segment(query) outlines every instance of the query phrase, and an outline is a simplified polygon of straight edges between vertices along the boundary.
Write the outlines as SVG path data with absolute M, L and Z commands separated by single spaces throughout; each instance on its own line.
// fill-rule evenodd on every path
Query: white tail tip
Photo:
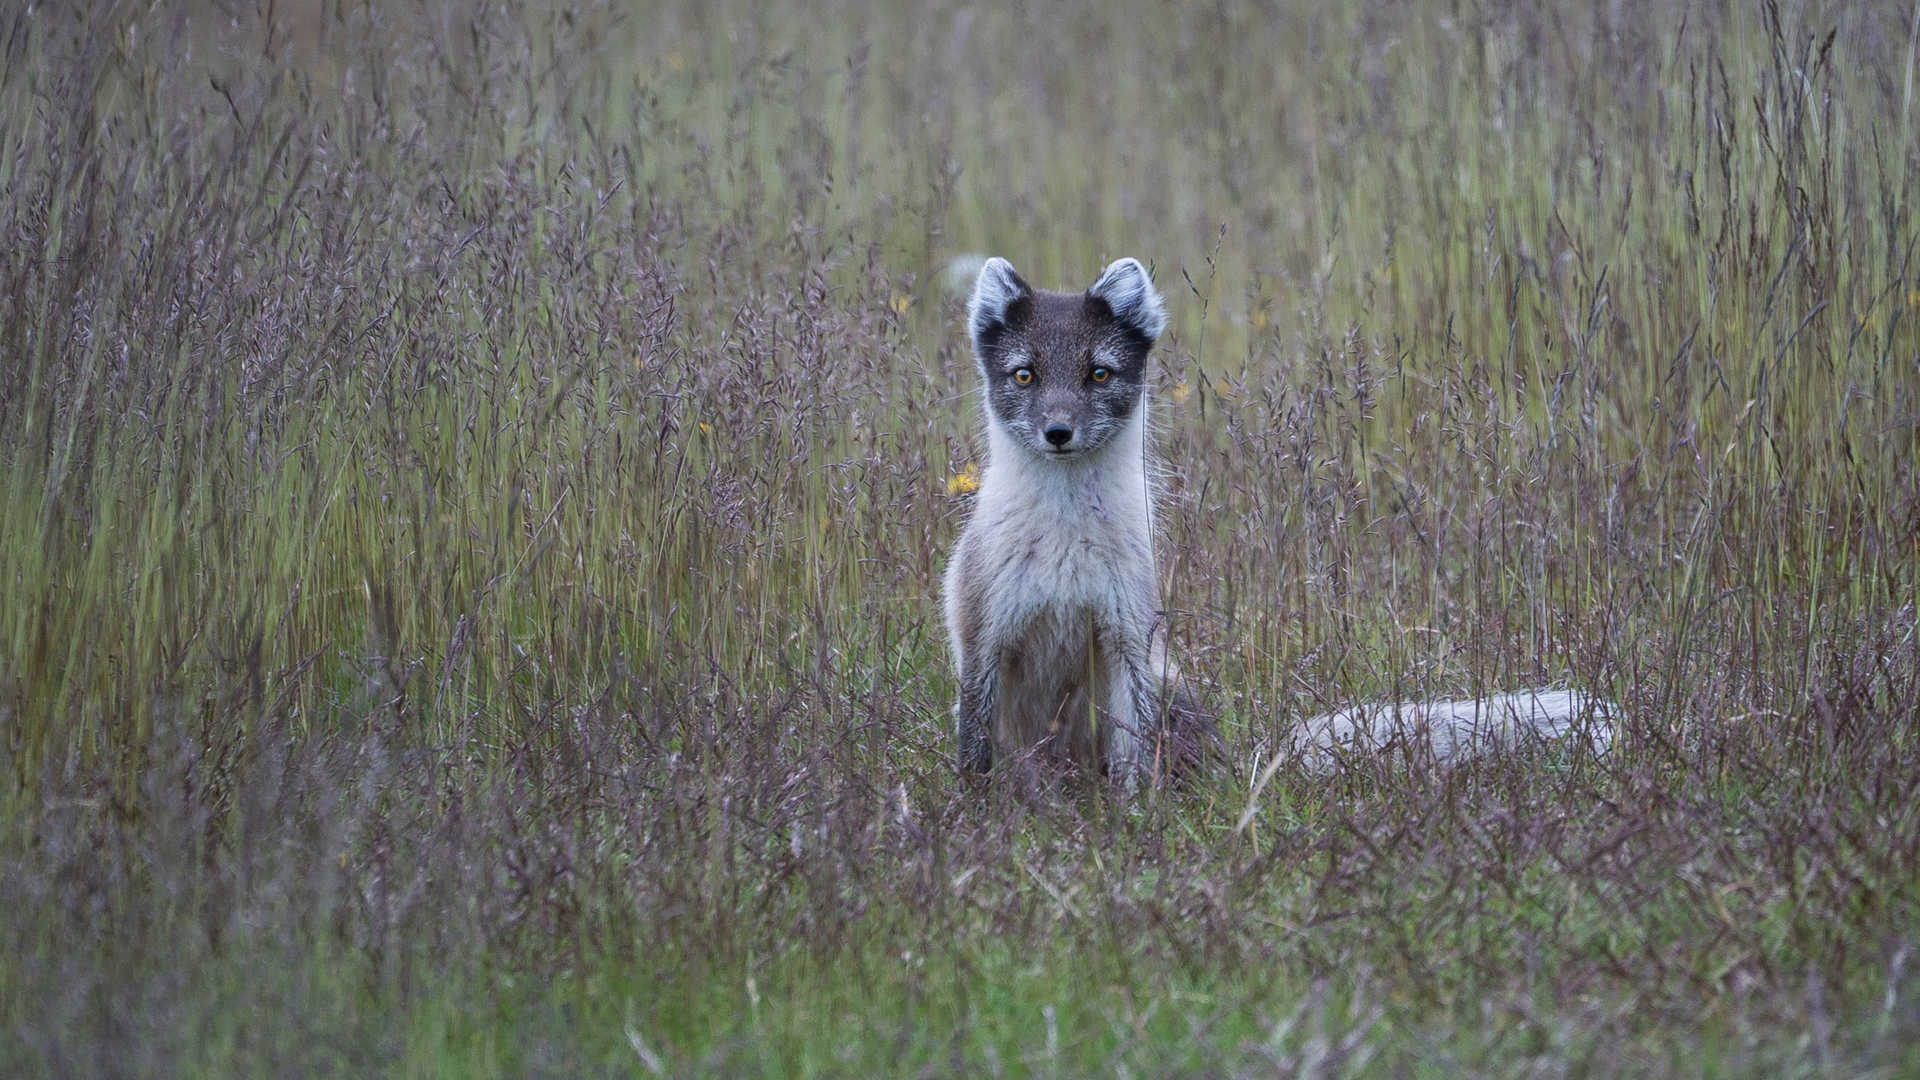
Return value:
M 1469 700 L 1363 705 L 1307 719 L 1300 727 L 1295 752 L 1311 772 L 1331 771 L 1345 756 L 1374 753 L 1394 746 L 1410 746 L 1418 753 L 1430 752 L 1438 764 L 1463 761 L 1531 739 L 1585 738 L 1598 754 L 1610 747 L 1619 710 L 1615 704 L 1570 690 L 1539 689 Z

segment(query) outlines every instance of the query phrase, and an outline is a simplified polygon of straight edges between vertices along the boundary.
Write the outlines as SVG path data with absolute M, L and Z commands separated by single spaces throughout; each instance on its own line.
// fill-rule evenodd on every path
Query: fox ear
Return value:
M 969 332 L 976 349 L 981 347 L 983 337 L 989 336 L 999 329 L 1007 327 L 1021 315 L 1021 305 L 1031 299 L 1032 291 L 1007 260 L 999 257 L 991 257 L 982 265 L 968 303 Z
M 1150 343 L 1156 340 L 1165 329 L 1167 319 L 1162 298 L 1152 284 L 1144 268 L 1136 259 L 1129 257 L 1111 262 L 1087 292 L 1088 297 L 1103 300 L 1118 321 L 1140 333 Z

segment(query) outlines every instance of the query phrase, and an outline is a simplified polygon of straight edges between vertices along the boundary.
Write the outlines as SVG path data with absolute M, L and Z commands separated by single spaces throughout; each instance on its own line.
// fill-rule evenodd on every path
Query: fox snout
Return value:
M 1076 430 L 1079 426 L 1073 409 L 1061 407 L 1057 402 L 1041 411 L 1036 425 L 1048 445 L 1058 450 L 1067 448 L 1075 439 Z

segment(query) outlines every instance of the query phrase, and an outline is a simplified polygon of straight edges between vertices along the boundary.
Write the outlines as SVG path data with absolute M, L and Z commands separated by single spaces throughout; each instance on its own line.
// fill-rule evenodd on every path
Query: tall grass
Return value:
M 1920 295 L 1915 11 L 1664 5 L 1107 5 L 1069 15 L 962 5 L 475 6 L 41 5 L 0 15 L 0 231 L 0 1056 L 11 1074 L 1231 1073 L 1910 1072 L 1920 1027 L 1912 955 L 1919 918 Z M 941 270 L 960 252 L 1004 253 L 1037 283 L 1077 288 L 1111 257 L 1142 256 L 1172 302 L 1152 406 L 1169 475 L 1162 562 L 1178 649 L 1224 713 L 1224 766 L 1198 783 L 1124 806 L 1090 784 L 966 783 L 951 768 L 949 672 L 934 593 L 979 446 L 971 360 Z M 1370 698 L 1468 695 L 1556 681 L 1623 701 L 1623 741 L 1604 759 L 1538 750 L 1441 774 L 1387 754 L 1320 781 L 1283 767 L 1240 830 L 1249 783 L 1303 715 Z

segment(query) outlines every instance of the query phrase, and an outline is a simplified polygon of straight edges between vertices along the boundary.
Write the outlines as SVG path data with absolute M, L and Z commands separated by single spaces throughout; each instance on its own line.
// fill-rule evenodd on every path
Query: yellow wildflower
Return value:
M 912 303 L 912 298 L 909 294 L 895 292 L 890 299 L 890 306 L 897 315 L 905 315 Z
M 1187 381 L 1183 380 L 1174 385 L 1170 390 L 1169 395 L 1173 402 L 1177 404 L 1183 403 L 1191 396 L 1191 386 Z
M 976 492 L 980 484 L 980 472 L 977 464 L 969 462 L 959 470 L 945 479 L 945 491 L 950 496 L 959 496 Z

